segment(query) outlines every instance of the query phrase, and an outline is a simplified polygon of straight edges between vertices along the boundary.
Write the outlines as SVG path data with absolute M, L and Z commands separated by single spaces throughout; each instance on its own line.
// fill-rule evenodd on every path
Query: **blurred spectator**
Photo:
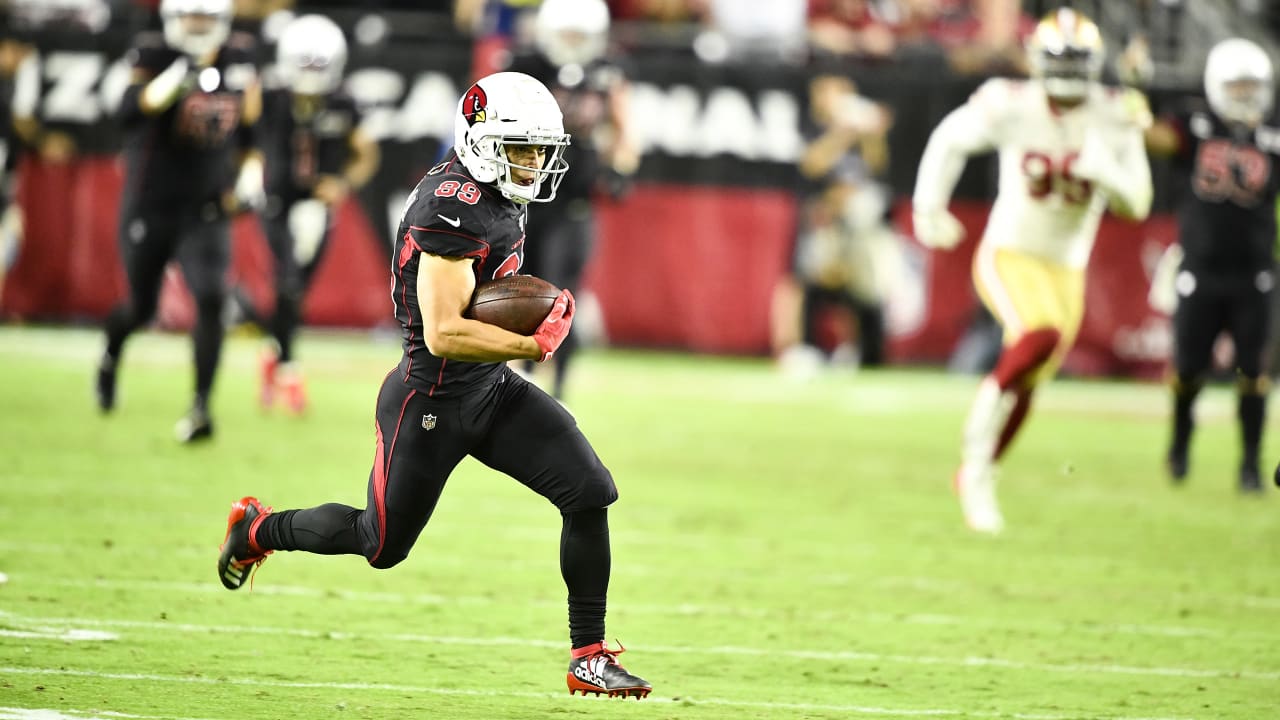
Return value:
M 798 60 L 802 58 L 806 45 L 807 4 L 805 0 L 708 0 L 708 19 L 711 31 L 698 39 L 695 49 L 703 59 L 711 61 L 749 57 L 770 59 Z
M 260 21 L 279 11 L 292 9 L 295 4 L 294 0 L 235 0 L 233 7 L 235 18 L 254 21 Z
M 1154 63 L 1152 58 L 1150 41 L 1145 33 L 1140 32 L 1132 35 L 1127 41 L 1125 45 L 1115 57 L 1114 64 L 1117 78 L 1122 84 L 1138 88 L 1144 88 L 1150 83 L 1154 75 Z
M 1156 62 L 1174 63 L 1178 61 L 1183 51 L 1183 29 L 1186 4 L 1184 0 L 1137 0 L 1139 23 L 1144 35 L 1148 36 L 1151 57 Z
M 60 31 L 80 31 L 99 32 L 109 25 L 112 14 L 111 4 L 106 0 L 9 0 L 10 18 L 15 28 L 22 30 L 53 29 Z
M 886 108 L 859 95 L 851 80 L 840 75 L 819 75 L 810 82 L 810 114 L 804 131 L 808 141 L 800 162 L 802 207 L 792 271 L 774 291 L 772 324 L 774 349 L 784 372 L 806 373 L 822 358 L 823 333 L 819 327 L 824 310 L 842 311 L 852 328 L 844 333 L 833 357 L 844 356 L 874 366 L 884 362 L 884 300 L 890 285 L 897 281 L 896 239 L 887 222 L 889 193 L 873 178 L 885 170 L 888 158 L 885 138 L 892 119 Z
M 810 0 L 808 27 L 810 44 L 814 49 L 838 55 L 856 55 L 882 57 L 889 55 L 894 51 L 896 44 L 892 28 L 884 19 L 878 4 L 871 0 Z
M 666 24 L 700 22 L 705 14 L 705 0 L 609 0 L 608 4 L 613 20 L 630 20 L 649 21 Z
M 472 78 L 479 78 L 499 71 L 510 63 L 511 51 L 513 47 L 526 45 L 531 42 L 533 15 L 539 4 L 539 0 L 456 0 L 454 11 L 454 22 L 460 30 L 474 36 L 476 40 L 472 56 Z
M 1035 17 L 1023 13 L 1018 0 L 896 0 L 885 12 L 886 19 L 892 24 L 898 45 L 910 47 L 940 47 L 946 54 L 953 68 L 961 73 L 1026 72 L 1022 41 L 1035 27 Z
M 949 60 L 953 68 L 962 73 L 968 74 L 1010 72 L 1025 74 L 1028 70 L 1022 41 L 1034 30 L 1036 20 L 1032 16 L 1023 14 L 1018 0 L 971 0 L 972 23 L 967 37 L 952 48 L 949 53 Z

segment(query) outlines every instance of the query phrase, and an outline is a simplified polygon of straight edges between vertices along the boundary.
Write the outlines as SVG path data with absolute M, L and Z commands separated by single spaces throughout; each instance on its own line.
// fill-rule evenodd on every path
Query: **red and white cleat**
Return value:
M 273 350 L 265 349 L 260 355 L 260 390 L 259 399 L 262 409 L 268 410 L 273 406 L 275 399 L 277 376 L 279 365 L 278 356 Z
M 626 649 L 621 646 L 616 650 L 608 649 L 603 642 L 573 650 L 567 674 L 567 684 L 571 695 L 581 691 L 584 696 L 589 693 L 611 697 L 634 697 L 638 700 L 647 696 L 653 690 L 648 682 L 630 673 L 618 663 L 617 658 Z
M 299 369 L 291 363 L 286 363 L 281 365 L 277 374 L 277 385 L 282 394 L 285 405 L 289 412 L 295 415 L 300 415 L 306 412 L 308 404 L 305 381 Z
M 263 562 L 272 551 L 259 548 L 253 540 L 253 531 L 258 523 L 271 512 L 271 508 L 265 507 L 254 497 L 248 496 L 233 503 L 228 516 L 227 531 L 220 549 L 218 564 L 219 579 L 226 588 L 232 590 L 239 589 L 251 576 L 252 570 Z

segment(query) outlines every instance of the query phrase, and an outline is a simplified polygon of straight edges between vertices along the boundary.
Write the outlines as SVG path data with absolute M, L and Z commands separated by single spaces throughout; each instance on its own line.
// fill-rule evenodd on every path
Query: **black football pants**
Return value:
M 113 358 L 118 358 L 129 335 L 152 320 L 156 311 L 165 271 L 170 260 L 177 259 L 195 304 L 196 318 L 193 334 L 195 357 L 197 402 L 205 402 L 211 389 L 219 360 L 224 332 L 221 315 L 226 296 L 226 276 L 230 261 L 230 225 L 228 219 L 211 204 L 199 209 L 193 208 L 167 212 L 124 211 L 120 220 L 119 248 L 128 284 L 129 298 L 111 311 L 106 321 L 107 351 Z
M 1236 367 L 1242 377 L 1255 380 L 1263 373 L 1270 323 L 1270 280 L 1260 281 L 1253 273 L 1236 277 L 1226 276 L 1215 277 L 1196 275 L 1192 291 L 1180 296 L 1174 315 L 1175 367 L 1179 378 L 1186 382 L 1204 378 L 1211 368 L 1213 345 L 1221 332 L 1228 332 L 1234 345 Z
M 290 205 L 285 205 L 273 215 L 263 214 L 262 225 L 273 258 L 274 268 L 275 298 L 274 313 L 267 323 L 267 328 L 279 347 L 279 361 L 286 362 L 292 361 L 292 341 L 301 322 L 301 309 L 304 298 L 327 247 L 332 233 L 327 231 L 312 254 L 305 258 L 297 258 L 296 245 L 288 224 Z
M 267 518 L 255 539 L 266 549 L 299 550 L 322 554 L 361 554 L 376 568 L 389 568 L 404 560 L 431 516 L 451 472 L 467 454 L 508 475 L 550 500 L 566 517 L 566 529 L 570 518 L 598 511 L 600 528 L 581 527 L 582 532 L 605 533 L 602 509 L 618 499 L 613 479 L 577 426 L 573 417 L 554 399 L 504 366 L 493 381 L 460 396 L 436 398 L 405 384 L 398 369 L 387 376 L 378 397 L 376 415 L 376 452 L 368 484 L 367 506 L 361 510 L 338 504 L 277 513 Z M 587 565 L 600 565 L 607 585 L 608 541 L 600 549 L 604 557 L 588 560 Z

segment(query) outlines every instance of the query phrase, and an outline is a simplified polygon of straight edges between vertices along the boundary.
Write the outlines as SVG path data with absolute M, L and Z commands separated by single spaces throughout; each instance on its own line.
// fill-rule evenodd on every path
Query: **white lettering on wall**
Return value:
M 800 107 L 795 97 L 781 90 L 765 90 L 753 95 L 739 88 L 724 86 L 713 88 L 704 97 L 695 89 L 687 85 L 658 86 L 650 83 L 636 82 L 631 87 L 632 121 L 642 151 L 656 150 L 675 156 L 703 157 L 724 154 L 747 160 L 762 160 L 791 163 L 798 160 L 803 144 L 799 130 Z

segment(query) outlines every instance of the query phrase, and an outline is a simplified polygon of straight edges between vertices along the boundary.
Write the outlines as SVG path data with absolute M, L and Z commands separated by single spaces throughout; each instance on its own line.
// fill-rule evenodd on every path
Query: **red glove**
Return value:
M 542 355 L 538 361 L 542 362 L 551 358 L 568 334 L 570 330 L 575 306 L 574 299 L 570 291 L 565 288 L 557 297 L 551 310 L 534 333 L 533 337 L 542 351 Z

